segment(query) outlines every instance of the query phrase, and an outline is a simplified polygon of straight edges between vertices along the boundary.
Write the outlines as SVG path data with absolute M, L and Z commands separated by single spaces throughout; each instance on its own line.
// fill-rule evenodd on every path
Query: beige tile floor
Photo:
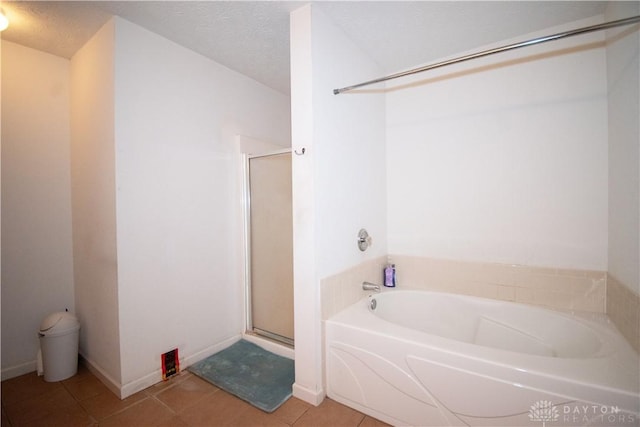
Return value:
M 64 381 L 48 383 L 33 373 L 1 382 L 2 427 L 9 426 L 100 426 L 135 427 L 196 426 L 263 426 L 286 427 L 327 426 L 378 427 L 388 425 L 327 398 L 318 408 L 292 397 L 273 413 L 268 414 L 233 396 L 188 372 L 184 371 L 166 382 L 159 383 L 121 401 L 87 369 L 81 365 L 76 375 Z

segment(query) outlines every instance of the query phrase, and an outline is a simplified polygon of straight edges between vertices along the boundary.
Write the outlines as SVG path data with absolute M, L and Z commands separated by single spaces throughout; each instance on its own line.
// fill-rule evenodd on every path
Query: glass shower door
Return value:
M 291 152 L 248 157 L 249 229 L 249 302 L 250 308 L 249 329 L 258 334 L 292 345 L 293 341 L 293 240 Z

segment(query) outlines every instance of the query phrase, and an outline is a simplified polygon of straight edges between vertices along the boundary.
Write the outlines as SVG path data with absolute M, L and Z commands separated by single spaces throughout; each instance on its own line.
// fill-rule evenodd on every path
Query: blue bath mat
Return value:
M 205 359 L 190 366 L 188 370 L 224 390 L 268 413 L 272 412 L 285 402 L 292 394 L 292 385 L 294 381 L 294 361 L 271 353 L 252 343 L 242 340 L 229 347 Z

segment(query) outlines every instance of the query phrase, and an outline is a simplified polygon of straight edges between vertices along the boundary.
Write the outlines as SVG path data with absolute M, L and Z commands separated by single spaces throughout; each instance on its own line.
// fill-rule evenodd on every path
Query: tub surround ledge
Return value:
M 635 350 L 640 354 L 640 296 L 631 290 L 617 279 L 614 275 L 608 274 L 607 278 L 606 301 L 606 313 L 614 324 Z
M 401 287 L 445 292 L 490 298 L 506 301 L 530 304 L 554 309 L 571 310 L 605 313 L 606 272 L 602 271 L 529 266 L 525 265 L 447 260 L 403 255 L 391 255 L 397 268 L 398 282 Z
M 403 255 L 390 255 L 388 259 L 396 265 L 398 288 L 446 292 L 535 305 L 553 309 L 585 311 L 599 313 L 606 313 L 606 295 L 607 273 L 602 271 L 539 267 L 509 264 L 447 260 Z M 380 257 L 363 263 L 350 269 L 321 280 L 321 291 L 322 319 L 326 320 L 334 314 L 357 301 L 367 293 L 362 290 L 362 281 L 381 283 L 383 269 L 388 257 Z
M 541 267 L 511 264 L 460 261 L 401 255 L 391 255 L 373 259 L 321 280 L 321 311 L 323 321 L 361 299 L 367 292 L 362 290 L 362 281 L 381 283 L 383 268 L 389 258 L 397 267 L 398 289 L 411 289 L 437 291 L 481 297 L 540 306 L 553 309 L 582 311 L 607 314 L 612 322 L 635 350 L 640 353 L 640 296 L 631 290 L 612 275 L 604 271 Z

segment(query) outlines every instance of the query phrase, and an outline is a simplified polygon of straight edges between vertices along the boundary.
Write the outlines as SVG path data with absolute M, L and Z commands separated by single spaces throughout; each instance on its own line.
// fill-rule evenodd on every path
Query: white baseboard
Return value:
M 23 375 L 37 370 L 37 361 L 33 360 L 21 364 L 6 368 L 2 368 L 1 373 L 1 379 L 2 381 Z
M 120 398 L 124 399 L 136 393 L 154 385 L 162 381 L 162 373 L 161 369 L 159 369 L 135 380 L 131 381 L 126 384 L 122 385 L 120 391 Z
M 315 406 L 317 406 L 321 404 L 325 397 L 325 394 L 323 390 L 312 390 L 299 385 L 296 383 L 294 383 L 292 388 L 293 396 Z
M 95 362 L 80 352 L 80 362 L 84 364 L 106 387 L 121 399 L 124 399 L 161 381 L 162 381 L 162 375 L 161 368 L 126 384 L 122 384 L 114 379 L 108 374 Z M 241 339 L 242 335 L 235 335 L 196 353 L 180 359 L 180 363 L 181 369 L 185 368 L 218 352 L 228 347 Z M 33 360 L 22 364 L 2 369 L 0 372 L 2 381 L 23 375 L 37 370 L 37 361 Z
M 80 353 L 84 363 L 93 374 L 121 399 L 124 399 L 136 393 L 162 381 L 162 373 L 160 368 L 142 377 L 124 384 L 119 383 L 110 376 L 97 364 L 89 358 Z M 180 365 L 181 369 L 185 369 L 191 365 L 212 355 L 228 347 L 241 339 L 242 335 L 235 335 L 220 342 L 204 349 L 194 354 L 180 358 Z M 36 371 L 36 360 L 31 363 L 31 369 L 25 372 Z M 4 369 L 3 371 L 3 380 L 4 378 Z
M 221 342 L 208 347 L 192 355 L 180 357 L 180 369 L 182 370 L 197 362 L 206 358 L 228 347 L 241 339 L 240 334 L 226 339 Z M 162 372 L 160 368 L 136 380 L 135 380 L 121 386 L 120 394 L 120 398 L 123 399 L 162 381 Z
M 241 339 L 243 337 L 240 335 L 235 335 L 222 341 L 214 345 L 208 347 L 192 355 L 186 357 L 180 360 L 181 368 L 186 368 L 191 365 L 200 361 L 230 346 Z
M 92 360 L 87 357 L 80 351 L 81 362 L 111 391 L 117 396 L 122 399 L 121 392 L 121 384 L 115 380 L 109 375 L 97 364 Z

